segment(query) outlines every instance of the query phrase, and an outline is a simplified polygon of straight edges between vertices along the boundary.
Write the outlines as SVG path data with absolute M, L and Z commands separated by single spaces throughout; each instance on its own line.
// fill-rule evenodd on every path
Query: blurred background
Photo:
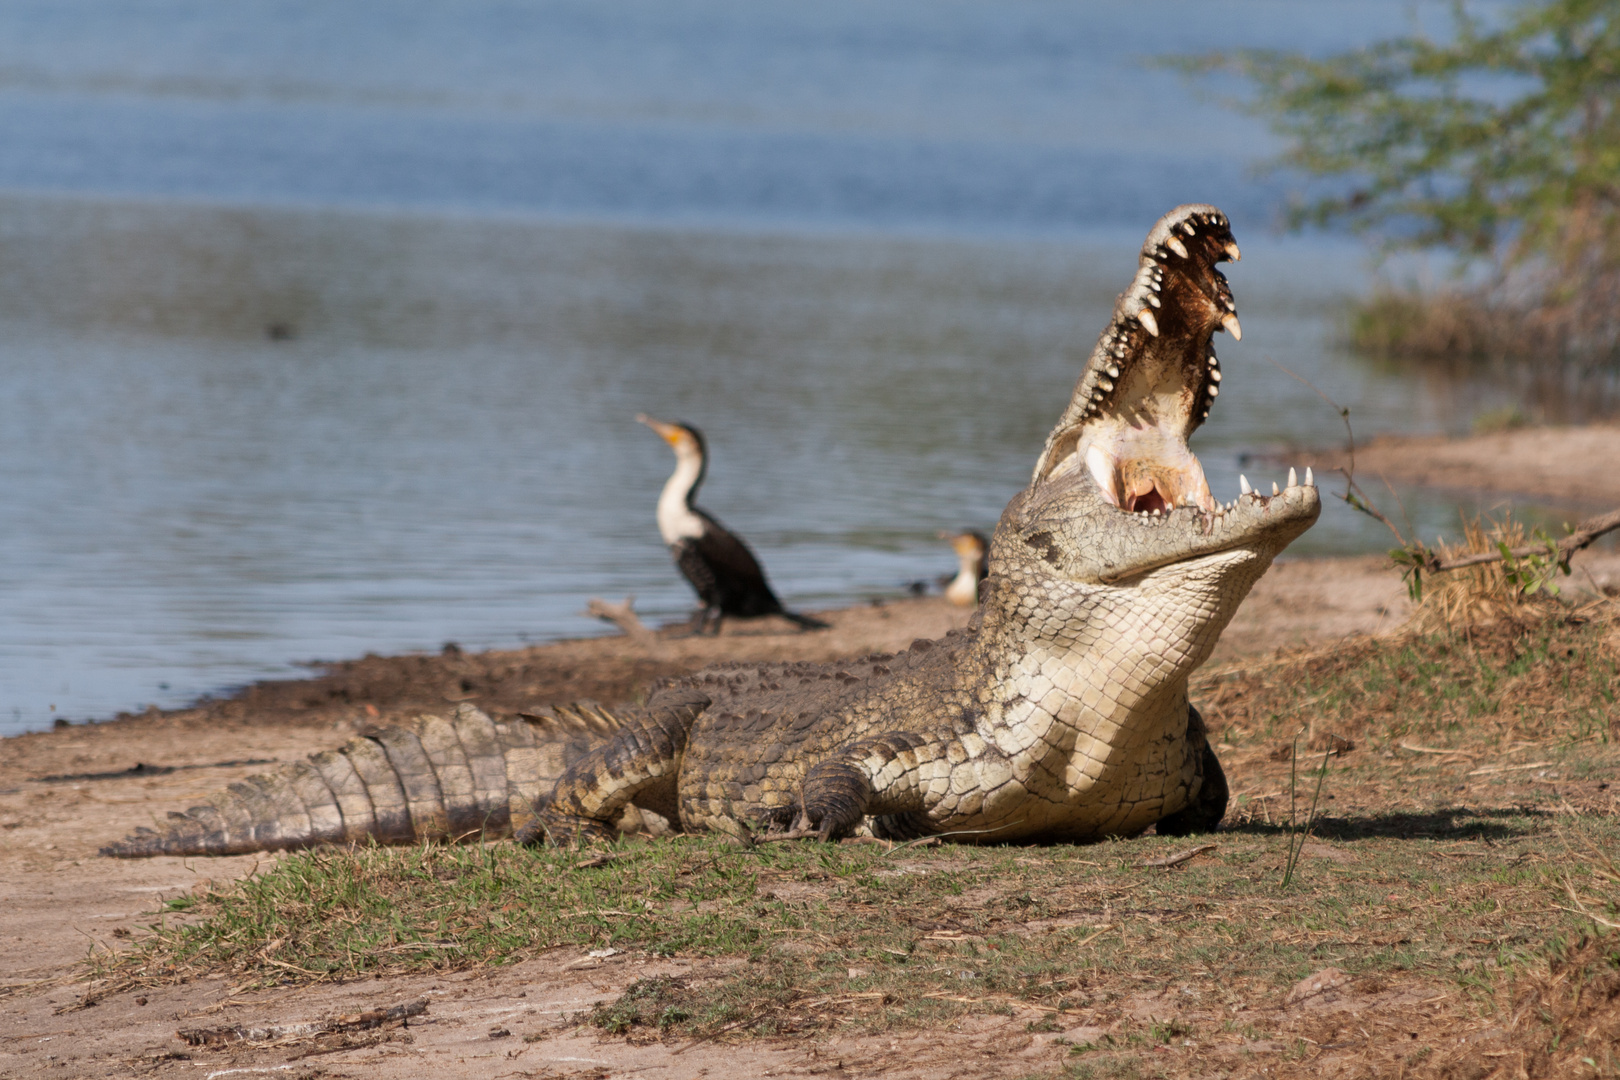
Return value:
M 1249 46 L 1326 53 L 1366 44 L 1446 9 L 1399 0 L 1075 3 L 927 0 L 845 3 L 337 0 L 266 2 L 15 0 L 0 13 L 0 734 L 189 700 L 314 661 L 417 649 L 497 647 L 608 630 L 580 614 L 587 598 L 631 595 L 650 621 L 683 616 L 693 603 L 656 533 L 652 505 L 673 461 L 665 444 L 632 419 L 639 411 L 700 426 L 714 458 L 700 502 L 753 544 L 788 605 L 807 610 L 894 595 L 955 565 L 937 530 L 988 527 L 1024 482 L 1153 220 L 1179 202 L 1214 202 L 1231 217 L 1245 260 L 1229 269 L 1246 336 L 1217 341 L 1229 379 L 1195 445 L 1219 498 L 1285 473 L 1245 454 L 1343 441 L 1342 421 L 1288 366 L 1352 409 L 1358 439 L 1384 431 L 1457 431 L 1516 400 L 1511 385 L 1368 362 L 1341 344 L 1344 300 L 1370 288 L 1366 249 L 1337 233 L 1282 234 L 1288 176 L 1254 171 L 1282 146 L 1262 122 L 1222 105 L 1222 77 L 1193 83 L 1153 58 Z M 1383 550 L 1389 535 L 1330 499 L 1321 524 L 1294 547 L 1301 556 Z M 1457 525 L 1454 498 L 1402 496 L 1425 537 Z

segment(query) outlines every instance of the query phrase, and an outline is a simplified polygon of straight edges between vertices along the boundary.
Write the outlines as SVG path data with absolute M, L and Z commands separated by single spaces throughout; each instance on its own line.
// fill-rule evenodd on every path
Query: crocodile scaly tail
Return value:
M 325 843 L 392 842 L 508 836 L 534 819 L 536 799 L 549 792 L 568 765 L 613 735 L 620 723 L 613 714 L 589 702 L 567 707 L 548 708 L 510 723 L 497 723 L 471 704 L 461 704 L 451 718 L 427 715 L 353 739 L 345 746 L 234 784 L 185 813 L 171 812 L 167 833 L 143 827 L 124 840 L 101 849 L 102 855 L 127 858 L 161 855 L 219 855 L 304 848 Z

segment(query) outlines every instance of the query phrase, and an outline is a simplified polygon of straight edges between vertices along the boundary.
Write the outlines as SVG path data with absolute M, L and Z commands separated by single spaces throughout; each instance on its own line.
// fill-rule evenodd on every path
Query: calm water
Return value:
M 584 600 L 633 594 L 648 617 L 678 617 L 691 603 L 654 531 L 651 506 L 672 459 L 635 412 L 686 419 L 705 428 L 715 457 L 703 503 L 753 541 L 789 603 L 813 608 L 887 594 L 952 566 L 937 529 L 989 525 L 1027 475 L 1153 219 L 1179 201 L 1211 200 L 1229 212 L 1247 257 L 1231 271 L 1247 336 L 1220 349 L 1229 375 L 1217 411 L 1196 442 L 1218 495 L 1236 494 L 1239 455 L 1276 443 L 1335 440 L 1335 414 L 1267 360 L 1288 364 L 1355 409 L 1358 431 L 1458 428 L 1503 396 L 1373 373 L 1333 349 L 1333 303 L 1364 285 L 1360 252 L 1338 240 L 1277 240 L 1268 233 L 1283 187 L 1247 171 L 1275 148 L 1263 130 L 1139 63 L 1145 55 L 1247 44 L 1335 48 L 1406 26 L 1408 3 L 873 3 L 770 6 L 741 3 L 100 3 L 0 5 L 0 734 L 190 698 L 323 659 L 439 646 L 489 647 L 594 631 Z M 1378 530 L 1333 506 L 1299 551 L 1356 552 L 1384 544 Z M 1426 534 L 1452 526 L 1455 505 L 1408 500 Z

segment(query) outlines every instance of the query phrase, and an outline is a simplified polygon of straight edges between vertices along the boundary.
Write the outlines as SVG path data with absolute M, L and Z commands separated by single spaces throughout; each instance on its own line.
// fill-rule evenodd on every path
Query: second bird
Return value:
M 695 494 L 707 472 L 707 451 L 703 437 L 697 429 L 682 423 L 668 423 L 643 415 L 636 417 L 670 443 L 676 457 L 676 467 L 663 489 L 657 505 L 657 525 L 679 568 L 697 593 L 703 607 L 693 617 L 693 628 L 700 633 L 718 633 L 723 616 L 750 617 L 779 615 L 806 629 L 825 629 L 830 624 L 785 609 L 767 582 L 762 567 L 745 543 L 694 504 Z

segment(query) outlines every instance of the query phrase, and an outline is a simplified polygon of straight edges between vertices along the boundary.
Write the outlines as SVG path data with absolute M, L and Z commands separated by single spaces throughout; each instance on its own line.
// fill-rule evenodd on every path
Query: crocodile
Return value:
M 1227 784 L 1187 685 L 1246 595 L 1276 556 L 1318 518 L 1321 501 L 1311 476 L 1265 495 L 1248 487 L 1230 502 L 1216 501 L 1187 439 L 1208 416 L 1222 383 L 1213 334 L 1242 335 L 1230 286 L 1217 265 L 1241 257 L 1226 217 L 1211 205 L 1184 205 L 1161 218 L 1146 236 L 1135 276 L 1121 296 L 1023 490 L 1012 498 L 995 529 L 980 609 L 966 629 L 898 652 L 836 663 L 724 664 L 658 684 L 639 707 L 563 706 L 498 723 L 474 707 L 374 732 L 272 774 L 237 783 L 205 804 L 102 850 L 112 856 L 225 853 L 347 842 L 514 835 L 526 843 L 581 844 L 648 822 L 751 839 L 946 836 L 964 842 L 1071 841 L 1212 830 L 1226 811 Z

